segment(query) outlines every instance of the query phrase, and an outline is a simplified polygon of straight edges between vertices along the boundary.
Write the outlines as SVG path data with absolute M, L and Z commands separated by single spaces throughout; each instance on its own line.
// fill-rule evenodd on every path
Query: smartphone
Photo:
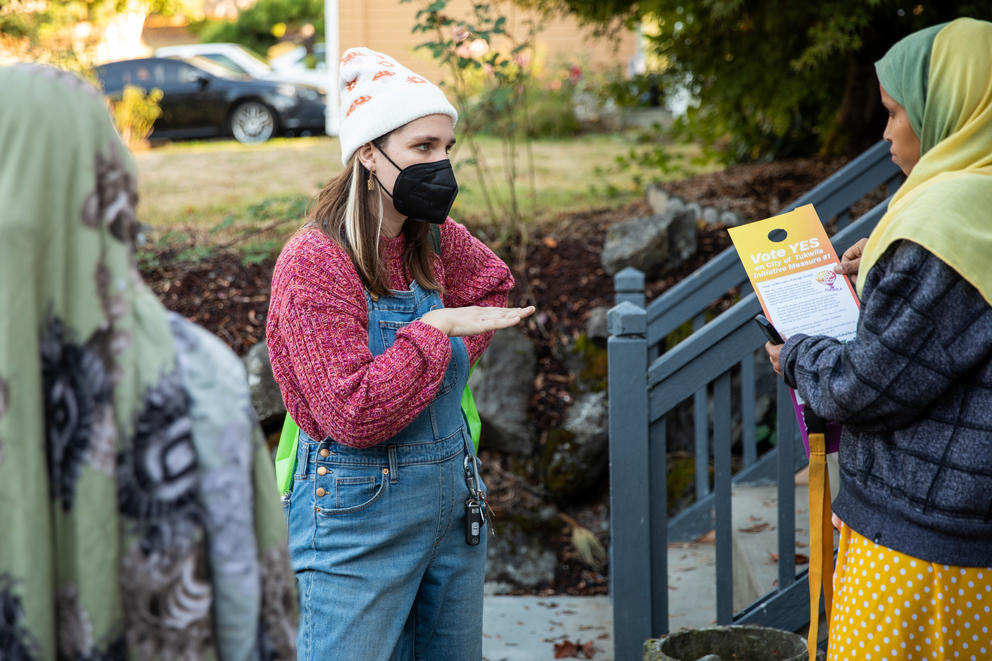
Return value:
M 768 319 L 763 314 L 759 314 L 754 317 L 754 320 L 761 330 L 769 342 L 776 345 L 785 343 L 782 337 Z

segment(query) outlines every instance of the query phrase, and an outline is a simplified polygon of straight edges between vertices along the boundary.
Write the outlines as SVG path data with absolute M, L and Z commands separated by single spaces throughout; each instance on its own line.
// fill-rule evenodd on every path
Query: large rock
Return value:
M 587 321 L 586 332 L 587 337 L 599 347 L 606 348 L 609 336 L 607 321 L 609 308 L 604 306 L 591 308 Z
M 550 431 L 542 453 L 540 467 L 545 488 L 560 502 L 584 495 L 589 496 L 597 494 L 605 485 L 608 462 L 608 406 L 605 392 L 593 392 L 579 396 L 568 411 L 562 428 Z
M 651 183 L 645 187 L 645 194 L 646 200 L 654 215 L 666 213 L 669 209 L 669 200 L 673 197 L 663 188 L 659 184 Z
M 723 211 L 720 216 L 720 222 L 727 227 L 735 227 L 744 223 L 744 221 L 739 214 L 732 211 Z
M 252 347 L 243 359 L 251 392 L 252 404 L 259 420 L 266 429 L 278 427 L 282 423 L 286 411 L 279 387 L 273 377 L 269 355 L 264 340 Z
M 632 219 L 615 224 L 608 230 L 601 258 L 604 270 L 612 276 L 627 266 L 631 266 L 643 272 L 648 279 L 658 277 L 668 270 L 677 267 L 695 254 L 697 247 L 697 213 L 683 210 L 670 210 L 660 214 Z
M 548 541 L 561 532 L 562 524 L 554 507 L 546 506 L 534 512 L 528 511 L 497 519 L 495 535 L 488 538 L 486 580 L 499 582 L 510 583 L 519 588 L 534 589 L 545 587 L 554 581 L 558 558 Z
M 680 210 L 684 208 L 686 204 L 685 200 L 669 193 L 659 184 L 653 183 L 646 186 L 646 200 L 652 211 L 653 215 L 659 215 Z
M 531 341 L 518 330 L 511 328 L 497 332 L 487 350 L 473 372 L 469 381 L 482 422 L 481 446 L 517 455 L 531 456 L 534 451 L 536 437 L 534 429 L 527 419 L 527 404 L 532 390 L 537 368 L 536 354 Z

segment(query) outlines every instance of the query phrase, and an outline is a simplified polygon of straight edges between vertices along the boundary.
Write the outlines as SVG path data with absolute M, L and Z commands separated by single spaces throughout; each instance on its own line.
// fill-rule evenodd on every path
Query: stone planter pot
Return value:
M 756 661 L 808 661 L 808 652 L 805 638 L 797 634 L 776 629 L 749 625 L 738 625 L 685 631 L 672 634 L 664 638 L 648 640 L 644 646 L 643 661 Z M 824 658 L 818 654 L 818 659 Z

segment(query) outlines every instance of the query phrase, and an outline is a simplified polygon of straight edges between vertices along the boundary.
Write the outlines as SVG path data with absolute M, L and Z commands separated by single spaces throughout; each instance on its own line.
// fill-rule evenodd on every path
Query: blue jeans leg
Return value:
M 464 500 L 468 497 L 466 489 L 465 498 L 455 501 L 456 515 L 451 526 L 439 544 L 418 592 L 416 611 L 417 630 L 415 652 L 416 661 L 451 660 L 478 660 L 482 658 L 482 619 L 486 540 L 485 531 L 479 546 L 470 546 L 465 543 L 464 520 Z
M 437 463 L 402 464 L 389 476 L 388 466 L 336 464 L 333 457 L 317 460 L 313 446 L 308 474 L 296 480 L 290 512 L 291 552 L 300 587 L 301 625 L 298 640 L 300 661 L 335 659 L 408 661 L 414 659 L 465 661 L 481 659 L 481 618 L 485 544 L 469 548 L 464 541 L 464 502 L 468 495 L 461 473 L 461 453 Z M 315 466 L 325 470 L 314 475 Z

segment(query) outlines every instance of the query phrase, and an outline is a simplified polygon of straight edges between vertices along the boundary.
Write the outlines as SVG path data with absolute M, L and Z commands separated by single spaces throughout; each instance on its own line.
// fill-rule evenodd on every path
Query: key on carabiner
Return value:
M 464 465 L 464 472 L 466 484 L 470 493 L 474 497 L 478 498 L 478 485 L 476 484 L 474 466 L 471 465 L 472 457 L 466 455 L 463 463 Z

